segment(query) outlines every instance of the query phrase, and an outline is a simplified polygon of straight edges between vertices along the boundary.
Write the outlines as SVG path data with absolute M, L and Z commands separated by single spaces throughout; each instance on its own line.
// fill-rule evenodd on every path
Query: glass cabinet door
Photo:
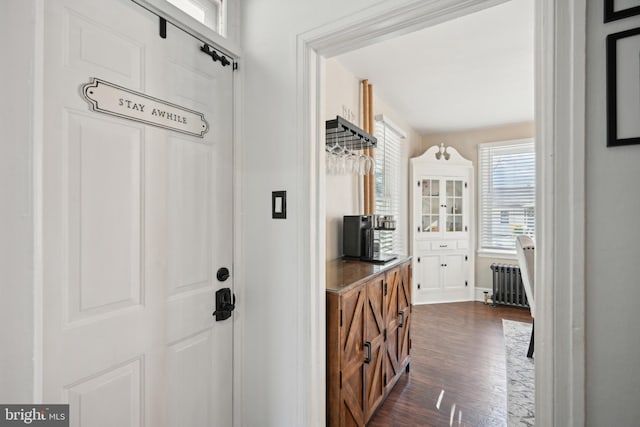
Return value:
M 464 213 L 463 196 L 463 180 L 446 180 L 446 203 L 445 207 L 446 227 L 446 232 L 463 232 L 463 217 Z
M 439 232 L 440 230 L 440 209 L 441 205 L 440 200 L 440 179 L 422 179 L 422 209 L 421 218 L 422 232 L 428 233 Z
M 465 179 L 447 178 L 422 178 L 419 182 L 421 189 L 421 197 L 420 228 L 419 232 L 424 233 L 440 233 L 442 238 L 446 233 L 466 232 L 464 221 L 466 213 L 466 207 L 464 187 L 465 183 Z

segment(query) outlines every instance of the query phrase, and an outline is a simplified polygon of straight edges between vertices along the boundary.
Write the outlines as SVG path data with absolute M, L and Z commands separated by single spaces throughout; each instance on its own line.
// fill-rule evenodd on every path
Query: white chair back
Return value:
M 522 235 L 516 238 L 516 249 L 518 261 L 520 267 L 522 279 L 529 305 L 532 317 L 535 317 L 535 300 L 534 295 L 535 283 L 534 276 L 535 254 L 535 243 L 530 237 Z

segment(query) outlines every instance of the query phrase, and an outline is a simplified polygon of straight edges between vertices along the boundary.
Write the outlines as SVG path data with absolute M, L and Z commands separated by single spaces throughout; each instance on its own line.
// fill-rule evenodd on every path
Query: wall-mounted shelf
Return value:
M 328 120 L 326 122 L 326 145 L 332 145 L 337 144 L 348 149 L 357 150 L 363 148 L 375 148 L 377 144 L 377 139 L 352 123 L 337 115 L 336 119 Z

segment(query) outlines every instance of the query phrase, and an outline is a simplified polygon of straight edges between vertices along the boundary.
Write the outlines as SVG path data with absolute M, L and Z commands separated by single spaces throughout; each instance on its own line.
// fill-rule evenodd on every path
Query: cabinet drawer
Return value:
M 434 250 L 443 250 L 456 249 L 457 247 L 456 242 L 454 241 L 437 241 L 431 243 L 431 249 Z
M 469 241 L 467 240 L 461 240 L 457 241 L 457 248 L 460 249 L 468 249 L 469 247 Z
M 423 251 L 426 250 L 431 250 L 431 245 L 432 243 L 428 241 L 417 241 L 416 244 L 416 249 L 419 250 Z

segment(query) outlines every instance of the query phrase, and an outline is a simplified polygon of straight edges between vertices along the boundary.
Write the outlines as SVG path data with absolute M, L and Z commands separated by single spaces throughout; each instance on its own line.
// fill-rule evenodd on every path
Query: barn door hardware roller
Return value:
M 159 17 L 159 35 L 162 39 L 166 39 L 167 37 L 167 22 L 165 18 L 161 17 Z
M 224 66 L 230 65 L 231 61 L 225 56 L 215 51 L 211 46 L 206 43 L 201 47 L 201 51 L 205 53 L 210 56 L 214 62 L 219 61 Z

